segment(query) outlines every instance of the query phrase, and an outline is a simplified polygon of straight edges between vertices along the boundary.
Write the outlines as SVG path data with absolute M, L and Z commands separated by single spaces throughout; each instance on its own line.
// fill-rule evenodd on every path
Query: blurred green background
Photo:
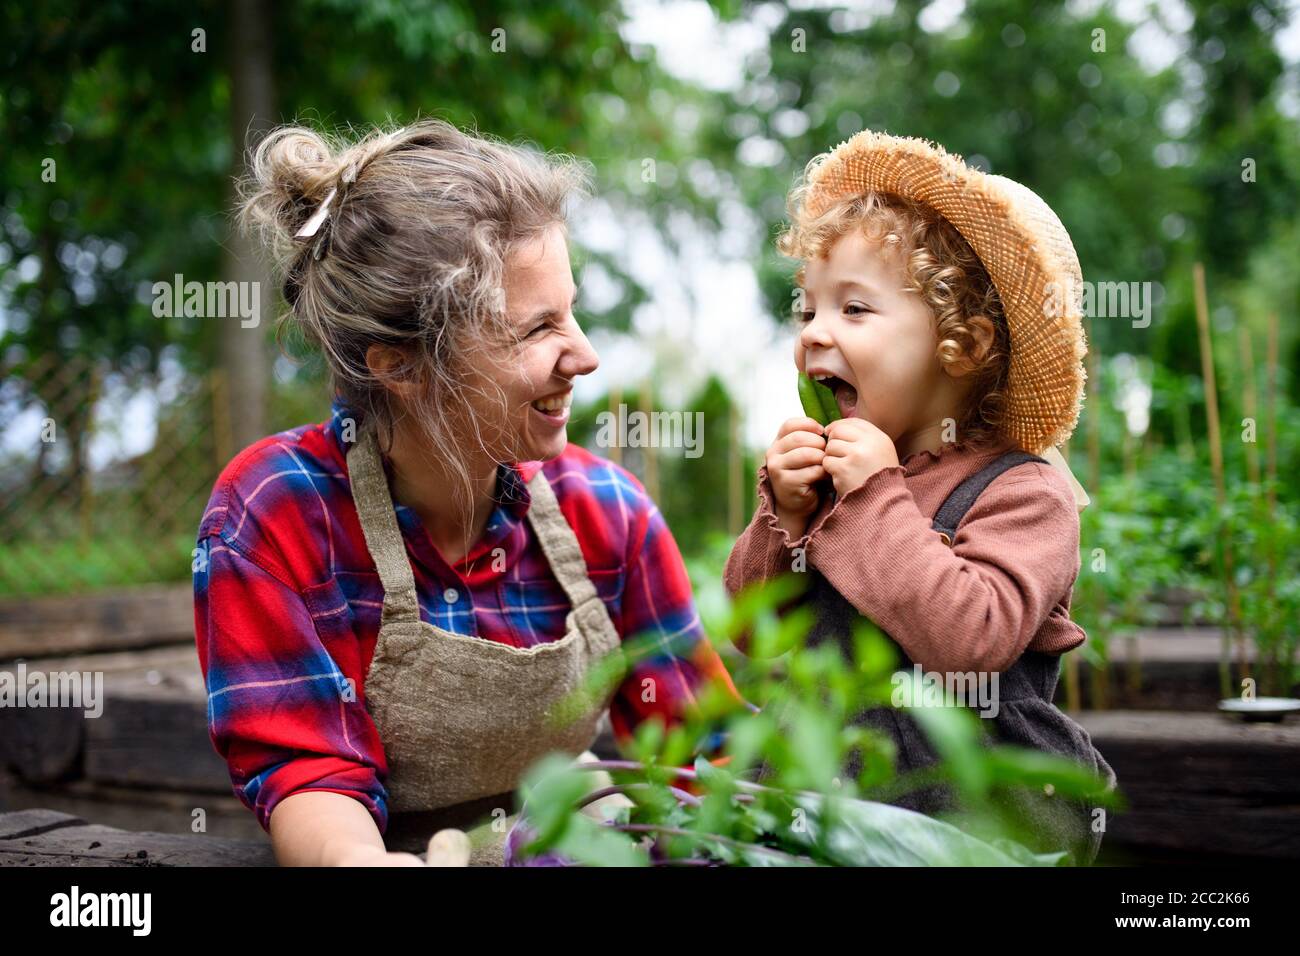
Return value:
M 788 351 L 792 269 L 771 248 L 792 179 L 811 157 L 866 127 L 931 138 L 981 167 L 1029 184 L 1054 207 L 1074 238 L 1086 281 L 1150 283 L 1155 304 L 1145 328 L 1126 317 L 1093 317 L 1087 408 L 1068 450 L 1074 471 L 1094 499 L 1083 517 L 1082 568 L 1073 606 L 1099 660 L 1109 639 L 1174 618 L 1222 625 L 1256 643 L 1276 692 L 1291 689 L 1300 594 L 1298 512 L 1300 237 L 1300 34 L 1295 6 L 1276 2 L 1043 3 L 1011 0 L 864 3 L 427 3 L 407 0 L 78 4 L 2 4 L 0 196 L 0 596 L 27 597 L 188 578 L 194 533 L 217 471 L 242 446 L 270 432 L 327 417 L 321 365 L 289 339 L 275 347 L 269 319 L 251 333 L 235 320 L 153 316 L 153 282 L 265 278 L 249 244 L 230 230 L 231 185 L 248 139 L 275 123 L 297 119 L 333 128 L 434 116 L 592 161 L 597 197 L 575 216 L 574 248 L 582 294 L 580 317 L 605 361 L 580 394 L 570 438 L 591 444 L 597 412 L 616 405 L 704 412 L 705 454 L 624 449 L 621 457 L 659 500 L 704 596 L 715 591 L 730 541 L 753 511 L 753 473 L 780 419 L 797 408 Z M 1223 468 L 1215 468 L 1193 273 L 1203 263 Z

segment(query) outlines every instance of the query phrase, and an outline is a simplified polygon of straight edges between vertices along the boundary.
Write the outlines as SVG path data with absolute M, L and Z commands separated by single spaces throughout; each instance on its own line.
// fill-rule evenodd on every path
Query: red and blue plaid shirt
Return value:
M 229 767 L 234 791 L 267 830 L 275 804 L 292 792 L 322 790 L 352 795 L 368 807 L 382 833 L 387 823 L 387 766 L 379 734 L 364 704 L 364 678 L 378 638 L 383 592 L 357 517 L 347 472 L 342 420 L 355 417 L 336 398 L 331 420 L 270 436 L 242 451 L 219 476 L 199 529 L 195 579 L 196 642 L 207 688 L 210 739 Z M 681 554 L 657 507 L 633 474 L 571 443 L 555 460 L 499 466 L 496 505 L 481 539 L 462 560 L 449 567 L 429 538 L 414 510 L 398 504 L 396 514 L 415 576 L 422 619 L 449 631 L 520 647 L 561 639 L 570 605 L 526 518 L 530 500 L 527 482 L 540 467 L 550 481 L 563 514 L 574 529 L 594 584 L 622 638 L 662 636 L 664 653 L 639 660 L 614 696 L 609 713 L 616 739 L 626 740 L 638 723 L 655 714 L 671 726 L 712 678 L 735 694 L 729 675 L 701 628 Z M 346 679 L 358 690 L 352 703 L 338 692 Z M 656 688 L 653 701 L 642 700 L 645 685 Z

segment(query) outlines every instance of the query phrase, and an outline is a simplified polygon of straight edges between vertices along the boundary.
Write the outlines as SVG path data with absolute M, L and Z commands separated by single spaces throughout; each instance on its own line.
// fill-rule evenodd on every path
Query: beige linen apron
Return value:
M 552 570 L 572 604 L 562 639 L 524 649 L 444 630 L 420 619 L 416 588 L 373 429 L 364 428 L 347 457 L 352 492 L 369 552 L 376 565 L 384 592 L 381 627 L 364 686 L 365 703 L 379 730 L 388 765 L 389 825 L 384 837 L 388 849 L 423 853 L 432 834 L 442 827 L 468 828 L 499 809 L 514 813 L 513 792 L 530 764 L 552 751 L 580 755 L 592 745 L 609 696 L 565 726 L 550 720 L 562 698 L 580 687 L 591 665 L 620 646 L 621 639 L 591 581 L 576 536 L 560 510 L 552 488 L 540 469 L 527 485 L 532 499 L 527 515 Z M 497 818 L 471 832 L 474 864 L 499 864 L 510 819 Z

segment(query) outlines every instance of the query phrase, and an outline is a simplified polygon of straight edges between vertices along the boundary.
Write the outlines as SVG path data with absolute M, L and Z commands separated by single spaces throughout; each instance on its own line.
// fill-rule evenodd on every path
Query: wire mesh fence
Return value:
M 107 587 L 188 579 L 197 524 L 219 471 L 231 453 L 228 424 L 222 421 L 222 380 L 219 372 L 201 376 L 177 374 L 130 382 L 92 359 L 45 356 L 4 368 L 0 380 L 0 409 L 6 422 L 4 442 L 0 445 L 0 596 L 81 593 Z

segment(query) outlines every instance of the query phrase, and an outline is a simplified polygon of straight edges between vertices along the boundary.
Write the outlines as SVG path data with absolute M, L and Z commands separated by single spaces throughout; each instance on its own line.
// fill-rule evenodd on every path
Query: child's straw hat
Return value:
M 1082 326 L 1082 277 L 1077 255 L 1065 227 L 1045 202 L 1027 187 L 1004 177 L 984 173 L 925 140 L 864 130 L 810 164 L 804 201 L 806 210 L 815 217 L 839 199 L 871 191 L 894 194 L 925 203 L 951 222 L 981 259 L 1001 299 L 1009 326 L 1011 349 L 1004 432 L 1028 451 L 1041 454 L 1068 439 L 1078 420 L 1085 376 L 1082 360 L 1087 348 Z

